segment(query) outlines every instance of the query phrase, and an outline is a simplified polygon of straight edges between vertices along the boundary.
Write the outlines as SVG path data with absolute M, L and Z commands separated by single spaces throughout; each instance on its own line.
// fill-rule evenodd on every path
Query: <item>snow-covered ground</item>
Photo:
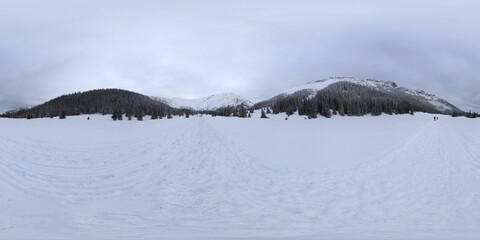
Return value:
M 312 121 L 294 115 L 286 122 L 282 114 L 268 119 L 259 119 L 257 111 L 251 119 L 227 118 L 205 116 L 199 117 L 138 121 L 113 121 L 107 116 L 94 115 L 89 122 L 85 116 L 69 117 L 65 120 L 51 119 L 20 120 L 0 118 L 0 239 L 300 239 L 480 239 L 480 123 L 478 119 L 454 118 L 441 115 L 439 121 L 433 122 L 433 115 L 422 114 L 397 116 L 320 118 Z

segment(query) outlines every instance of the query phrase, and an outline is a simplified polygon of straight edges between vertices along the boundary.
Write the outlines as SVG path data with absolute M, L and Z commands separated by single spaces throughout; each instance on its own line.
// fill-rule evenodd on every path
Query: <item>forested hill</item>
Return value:
M 8 112 L 2 115 L 2 117 L 21 118 L 29 118 L 52 117 L 69 115 L 90 114 L 96 113 L 109 114 L 117 113 L 118 114 L 124 114 L 127 116 L 140 116 L 147 115 L 162 116 L 181 114 L 186 110 L 177 109 L 173 108 L 166 104 L 154 100 L 144 95 L 126 90 L 114 89 L 100 89 L 83 92 L 79 92 L 71 94 L 63 95 L 37 106 L 31 108 Z
M 376 86 L 358 83 L 351 81 L 337 81 L 313 90 L 311 88 L 297 89 L 293 92 L 280 94 L 267 100 L 255 104 L 255 109 L 269 107 L 275 113 L 285 112 L 290 114 L 296 111 L 301 115 L 307 115 L 314 118 L 318 114 L 328 117 L 332 114 L 336 114 L 352 116 L 361 116 L 366 114 L 379 115 L 383 113 L 390 114 L 401 114 L 419 112 L 450 114 L 454 112 L 463 113 L 461 110 L 442 99 L 436 97 L 434 101 L 426 99 L 421 95 L 415 94 L 411 94 L 408 89 L 397 87 L 393 82 L 383 82 L 375 80 Z M 419 93 L 426 95 L 425 91 Z M 438 108 L 440 103 L 443 108 Z M 380 87 L 379 83 L 385 85 Z M 390 87 L 385 88 L 386 84 Z M 319 83 L 325 83 L 325 81 Z
M 326 108 L 333 110 L 345 110 L 345 115 L 356 115 L 373 114 L 386 113 L 403 113 L 407 107 L 409 112 L 412 110 L 432 113 L 449 114 L 458 113 L 463 115 L 464 112 L 449 102 L 439 97 L 421 90 L 412 90 L 399 86 L 394 82 L 381 80 L 361 78 L 345 77 L 332 77 L 330 78 L 316 81 L 292 88 L 263 101 L 257 102 L 254 107 L 257 108 L 264 108 L 269 107 L 275 112 L 290 112 L 296 109 L 300 111 L 306 107 L 310 109 L 315 105 L 315 109 L 309 111 L 317 110 L 320 114 Z

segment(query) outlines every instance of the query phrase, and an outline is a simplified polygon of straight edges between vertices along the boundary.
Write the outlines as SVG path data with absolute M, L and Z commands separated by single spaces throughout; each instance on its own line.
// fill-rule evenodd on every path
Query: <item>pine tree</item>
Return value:
M 265 113 L 265 112 L 262 108 L 261 113 L 261 118 L 268 118 Z
M 248 114 L 247 109 L 242 105 L 241 104 L 239 112 L 238 117 L 242 118 L 246 118 Z
M 123 120 L 123 118 L 121 112 L 117 110 L 116 109 L 113 113 L 111 118 L 115 121 L 118 120 Z
M 65 111 L 62 111 L 59 118 L 61 119 L 65 119 L 66 118 L 66 114 Z

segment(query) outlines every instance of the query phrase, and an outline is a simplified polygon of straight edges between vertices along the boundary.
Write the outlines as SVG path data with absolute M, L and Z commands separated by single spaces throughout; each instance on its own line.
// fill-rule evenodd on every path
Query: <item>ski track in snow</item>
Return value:
M 353 168 L 324 172 L 315 171 L 304 173 L 280 167 L 269 166 L 232 143 L 227 136 L 223 136 L 206 119 L 196 118 L 185 121 L 181 128 L 165 128 L 148 136 L 116 139 L 106 142 L 75 144 L 7 134 L 0 139 L 0 204 L 6 208 L 0 211 L 0 239 L 49 239 L 53 238 L 90 239 L 123 238 L 127 239 L 190 238 L 276 238 L 289 237 L 310 239 L 327 238 L 413 238 L 424 239 L 454 238 L 475 239 L 480 237 L 480 140 L 478 134 L 466 131 L 450 121 L 426 122 L 424 127 L 398 146 L 378 158 L 367 160 Z

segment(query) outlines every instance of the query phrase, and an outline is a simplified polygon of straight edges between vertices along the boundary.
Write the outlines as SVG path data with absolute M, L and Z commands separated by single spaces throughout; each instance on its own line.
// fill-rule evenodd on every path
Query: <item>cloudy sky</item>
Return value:
M 412 0 L 372 1 L 366 0 L 264 1 L 226 0 L 213 1 L 109 0 L 0 0 L 0 108 L 37 104 L 65 93 L 101 88 L 123 88 L 149 95 L 193 98 L 221 92 L 234 92 L 254 100 L 265 98 L 285 89 L 311 81 L 336 76 L 353 76 L 391 80 L 413 89 L 422 89 L 440 96 L 465 110 L 480 111 L 480 4 L 478 0 Z

